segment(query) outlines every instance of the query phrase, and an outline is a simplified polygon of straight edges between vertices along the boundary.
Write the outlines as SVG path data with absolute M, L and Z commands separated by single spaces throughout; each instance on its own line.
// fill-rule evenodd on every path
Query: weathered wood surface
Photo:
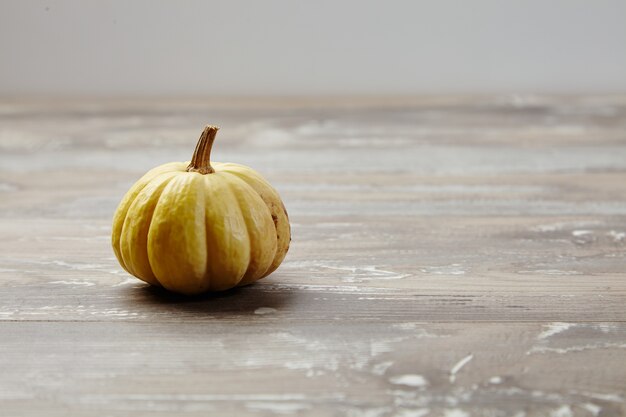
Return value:
M 279 415 L 377 417 L 462 416 L 621 416 L 626 411 L 626 96 L 598 97 L 469 97 L 339 100 L 9 100 L 0 101 L 0 416 L 169 415 Z M 187 299 L 152 289 L 125 274 L 114 259 L 109 242 L 111 214 L 127 188 L 148 168 L 172 160 L 188 160 L 204 123 L 222 125 L 214 151 L 215 159 L 245 163 L 261 171 L 283 195 L 293 224 L 293 243 L 286 261 L 275 274 L 252 286 L 218 295 Z

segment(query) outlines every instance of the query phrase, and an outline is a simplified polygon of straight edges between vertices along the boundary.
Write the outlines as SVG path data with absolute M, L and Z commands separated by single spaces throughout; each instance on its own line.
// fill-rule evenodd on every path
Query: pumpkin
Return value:
M 210 152 L 219 127 L 207 125 L 199 139 L 191 161 L 167 163 L 150 170 L 133 185 L 119 205 L 114 216 L 112 230 L 112 246 L 119 263 L 129 273 L 146 282 L 174 292 L 190 295 L 211 291 L 220 291 L 252 283 L 270 274 L 281 264 L 288 250 L 291 238 L 288 216 L 279 194 L 260 174 L 247 166 L 231 163 L 210 163 Z

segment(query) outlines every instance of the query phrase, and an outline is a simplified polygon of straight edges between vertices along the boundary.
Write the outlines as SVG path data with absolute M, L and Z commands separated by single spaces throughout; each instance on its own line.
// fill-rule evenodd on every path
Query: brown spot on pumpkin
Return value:
M 276 214 L 272 214 L 272 219 L 274 223 L 275 227 L 277 227 L 278 222 L 278 218 Z
M 289 219 L 289 217 L 284 204 L 281 200 L 281 204 L 283 212 L 284 213 L 286 218 L 287 218 L 288 221 Z

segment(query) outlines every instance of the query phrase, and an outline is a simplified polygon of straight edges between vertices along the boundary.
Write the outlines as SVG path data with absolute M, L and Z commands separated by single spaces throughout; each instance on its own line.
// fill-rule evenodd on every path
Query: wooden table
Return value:
M 1 100 L 0 109 L 0 416 L 174 415 L 263 416 L 276 415 L 374 417 L 471 416 L 622 416 L 626 409 L 626 96 L 550 97 L 544 96 L 337 99 Z M 208 122 L 222 127 L 214 148 L 214 159 L 248 164 L 263 173 L 283 195 L 292 223 L 293 239 L 290 252 L 280 270 L 255 285 L 217 295 L 186 300 L 149 287 L 120 270 L 109 243 L 112 212 L 127 189 L 145 170 L 164 162 L 189 159 L 201 129 Z

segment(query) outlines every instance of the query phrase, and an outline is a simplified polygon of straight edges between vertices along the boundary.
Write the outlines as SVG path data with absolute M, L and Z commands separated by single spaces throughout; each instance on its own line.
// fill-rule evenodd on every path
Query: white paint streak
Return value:
M 133 284 L 138 284 L 140 281 L 137 279 L 133 277 L 129 277 L 118 283 L 111 286 L 116 287 L 123 286 Z
M 349 409 L 345 417 L 379 417 L 386 416 L 391 411 L 390 407 L 378 407 L 376 408 L 366 408 L 368 409 L 355 408 Z
M 421 272 L 429 274 L 440 275 L 462 275 L 466 274 L 466 270 L 462 266 L 461 264 L 454 264 L 439 266 L 428 266 L 420 269 Z
M 115 317 L 119 317 L 138 316 L 138 313 L 119 309 L 113 308 L 111 309 L 98 311 L 94 311 L 90 312 L 90 315 L 97 316 Z
M 100 264 L 80 263 L 70 263 L 65 261 L 59 260 L 53 260 L 51 261 L 41 261 L 36 263 L 44 265 L 55 265 L 63 267 L 74 270 L 98 270 L 107 267 L 107 265 Z
M 405 330 L 413 330 L 417 328 L 418 327 L 418 323 L 410 322 L 405 322 L 403 323 L 398 323 L 392 324 L 392 327 L 396 329 Z
M 617 327 L 615 324 L 605 323 L 597 323 L 593 325 L 592 326 L 592 327 L 604 333 L 608 333 L 617 329 Z
M 454 383 L 456 379 L 456 374 L 468 363 L 473 359 L 473 354 L 469 354 L 469 355 L 465 357 L 455 364 L 452 368 L 450 372 L 450 376 L 449 379 L 451 383 Z
M 356 293 L 367 294 L 371 293 L 375 294 L 384 293 L 395 293 L 397 290 L 387 288 L 371 287 L 365 288 L 361 286 L 349 285 L 326 285 L 304 284 L 260 284 L 263 285 L 263 290 L 268 291 L 278 291 L 282 292 L 286 290 L 297 291 L 310 291 L 330 293 Z
M 532 228 L 531 227 L 531 231 L 540 232 L 553 232 L 561 229 L 564 225 L 564 223 L 555 223 L 553 224 L 539 225 Z
M 301 403 L 294 403 L 272 402 L 250 402 L 245 405 L 249 410 L 267 411 L 276 414 L 292 414 L 312 408 L 309 404 Z
M 574 237 L 579 237 L 593 234 L 593 231 L 589 230 L 575 230 L 571 232 Z
M 503 380 L 502 379 L 500 376 L 495 376 L 489 379 L 489 383 L 494 384 L 501 384 Z
M 367 297 L 358 297 L 358 300 L 412 300 L 416 299 L 414 297 L 388 296 L 369 296 Z
M 415 330 L 412 336 L 418 338 L 431 338 L 448 337 L 451 335 L 442 335 L 429 332 L 425 329 L 418 327 L 424 323 L 404 322 L 406 323 L 400 323 L 392 324 L 392 328 L 403 330 Z
M 428 382 L 423 376 L 415 374 L 406 374 L 392 377 L 388 380 L 393 384 L 400 385 L 404 385 L 414 387 L 423 387 L 429 384 Z
M 624 400 L 620 395 L 616 394 L 592 393 L 594 392 L 581 392 L 580 394 L 584 395 L 585 396 L 603 401 L 622 403 L 624 402 Z M 572 393 L 576 393 L 575 391 Z
M 548 224 L 540 225 L 536 226 L 531 229 L 532 231 L 543 232 L 552 232 L 562 230 L 566 228 L 573 227 L 586 227 L 603 224 L 602 222 L 593 220 L 595 221 L 587 221 L 565 222 L 560 222 Z
M 370 352 L 372 356 L 376 356 L 385 353 L 393 352 L 394 349 L 390 346 L 389 342 L 384 340 L 382 341 L 372 341 L 370 345 Z
M 567 330 L 577 325 L 575 323 L 555 322 L 542 326 L 548 328 L 541 333 L 536 337 L 540 340 L 546 339 L 552 336 Z
M 73 285 L 95 286 L 96 284 L 92 282 L 75 280 L 69 281 L 62 280 L 60 281 L 53 281 L 49 283 L 54 284 Z
M 351 273 L 342 277 L 342 281 L 347 282 L 360 282 L 364 280 L 396 280 L 408 277 L 411 274 L 404 274 L 386 270 L 380 269 L 376 266 L 368 266 L 358 267 L 348 266 L 344 267 L 326 266 L 327 269 L 331 269 L 350 272 Z
M 314 362 L 308 361 L 289 361 L 284 363 L 284 367 L 288 369 L 295 370 L 306 370 L 305 375 L 308 379 L 309 378 L 321 375 L 325 372 L 319 369 L 317 371 L 315 368 L 316 366 Z M 329 368 L 335 367 L 330 365 L 325 367 Z
M 564 276 L 573 275 L 582 275 L 583 273 L 579 271 L 571 270 L 544 269 L 539 269 L 535 270 L 521 270 L 516 273 L 523 274 L 529 274 L 552 275 L 566 275 Z
M 608 236 L 613 239 L 614 243 L 621 243 L 625 241 L 626 239 L 626 232 L 620 232 L 613 230 L 612 230 L 607 233 L 607 237 Z
M 505 388 L 496 388 L 495 390 L 500 394 L 512 396 L 526 395 L 524 394 L 527 392 L 517 387 L 509 387 Z
M 602 407 L 592 403 L 586 403 L 582 404 L 583 409 L 584 408 L 588 411 L 595 417 L 599 415 L 602 409 Z
M 445 409 L 443 415 L 445 417 L 470 417 L 469 413 L 463 410 L 456 408 L 454 409 Z
M 605 342 L 607 343 L 590 344 L 577 346 L 573 346 L 564 348 L 556 348 L 541 346 L 536 346 L 530 349 L 526 354 L 529 355 L 535 353 L 553 353 L 564 354 L 572 352 L 578 352 L 587 350 L 609 348 L 626 348 L 626 343 L 613 343 Z
M 286 268 L 305 269 L 309 271 L 313 271 L 325 273 L 329 270 L 334 271 L 339 271 L 345 273 L 339 278 L 344 282 L 362 282 L 376 280 L 396 280 L 405 278 L 410 276 L 411 274 L 400 273 L 393 271 L 386 270 L 374 265 L 355 266 L 351 265 L 343 265 L 333 261 L 315 260 L 309 260 L 305 261 L 290 261 L 282 264 L 281 268 Z
M 571 409 L 568 405 L 564 405 L 555 410 L 550 412 L 550 417 L 573 417 L 573 414 Z
M 377 375 L 384 375 L 388 368 L 393 365 L 393 361 L 385 361 L 387 362 L 382 362 L 377 364 L 372 367 L 372 374 Z
M 261 308 L 257 308 L 254 312 L 254 314 L 261 315 L 272 314 L 277 312 L 278 311 L 274 308 L 268 307 L 259 307 Z

